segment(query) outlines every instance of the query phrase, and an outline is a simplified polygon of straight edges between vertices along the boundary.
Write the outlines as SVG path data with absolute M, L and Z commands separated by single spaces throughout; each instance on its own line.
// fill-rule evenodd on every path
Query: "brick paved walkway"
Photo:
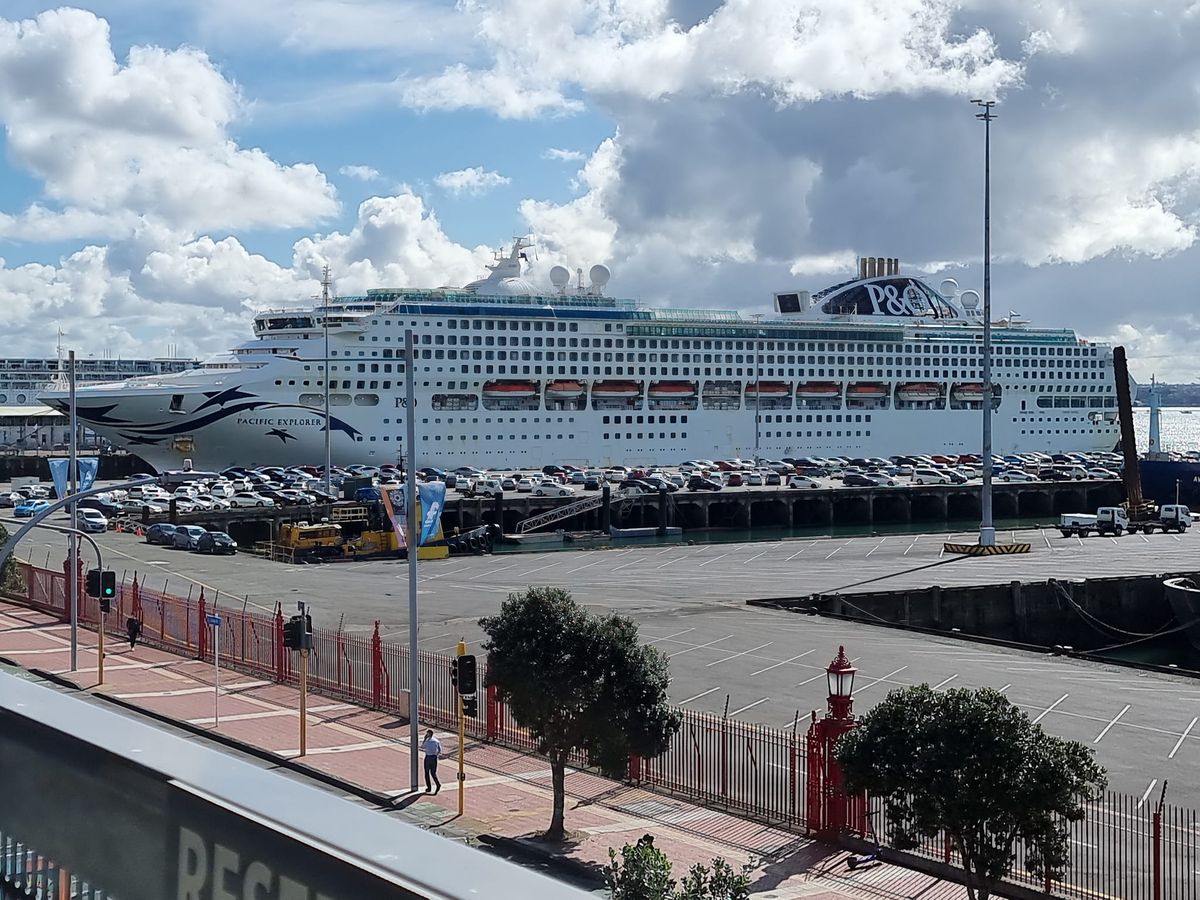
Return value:
M 444 786 L 439 795 L 410 792 L 406 724 L 392 716 L 314 695 L 309 695 L 306 757 L 299 759 L 298 691 L 224 669 L 220 687 L 220 734 L 373 792 L 415 824 L 461 840 L 490 836 L 521 840 L 597 871 L 607 863 L 608 851 L 649 832 L 672 861 L 677 878 L 691 865 L 720 855 L 735 865 L 753 860 L 755 897 L 836 900 L 843 898 L 919 898 L 923 900 L 960 900 L 966 890 L 891 865 L 850 872 L 845 864 L 847 854 L 796 835 L 582 772 L 568 772 L 566 824 L 571 838 L 562 845 L 543 845 L 536 836 L 549 822 L 552 803 L 549 768 L 544 760 L 489 744 L 470 742 L 466 748 L 466 816 L 457 818 L 456 734 L 436 731 L 446 753 L 455 755 L 438 766 Z M 96 634 L 81 629 L 77 673 L 69 673 L 69 627 L 38 612 L 0 602 L 0 656 L 20 666 L 56 674 L 89 691 L 209 731 L 214 729 L 213 664 L 115 641 L 106 644 L 105 685 L 97 685 Z

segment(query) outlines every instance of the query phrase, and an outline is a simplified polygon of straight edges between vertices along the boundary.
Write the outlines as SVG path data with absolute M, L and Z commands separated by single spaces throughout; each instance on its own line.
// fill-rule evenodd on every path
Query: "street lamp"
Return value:
M 755 405 L 754 462 L 756 470 L 759 465 L 760 454 L 759 450 L 760 444 L 760 423 L 761 395 L 760 346 L 763 332 L 759 326 L 762 318 L 762 314 L 753 314 L 756 326 L 754 363 Z
M 322 288 L 322 316 L 324 336 L 324 356 L 323 373 L 324 395 L 325 444 L 324 491 L 327 496 L 331 494 L 331 435 L 330 412 L 330 363 L 329 342 L 330 268 L 326 264 L 323 269 Z
M 975 99 L 970 101 L 983 110 L 975 116 L 985 124 L 985 150 L 984 171 L 985 177 L 984 210 L 983 341 L 982 355 L 983 381 L 982 477 L 980 546 L 993 546 L 995 542 L 992 496 L 992 408 L 993 404 L 991 374 L 991 309 L 990 286 L 990 123 L 995 117 L 992 111 L 996 101 Z
M 845 655 L 844 646 L 839 646 L 838 654 L 826 669 L 828 692 L 829 713 L 831 717 L 840 720 L 852 719 L 852 696 L 854 680 L 857 670 Z

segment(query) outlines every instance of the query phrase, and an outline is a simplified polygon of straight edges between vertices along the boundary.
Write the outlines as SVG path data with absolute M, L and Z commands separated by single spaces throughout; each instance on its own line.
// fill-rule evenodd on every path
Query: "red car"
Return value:
M 743 486 L 744 482 L 741 473 L 735 471 L 728 474 L 726 482 L 726 486 L 732 487 Z

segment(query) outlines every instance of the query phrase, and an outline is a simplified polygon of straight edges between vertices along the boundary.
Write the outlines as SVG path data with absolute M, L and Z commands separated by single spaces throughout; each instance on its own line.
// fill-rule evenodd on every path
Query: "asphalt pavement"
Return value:
M 1109 771 L 1112 788 L 1147 798 L 1169 778 L 1171 800 L 1200 808 L 1200 782 L 1194 777 L 1200 757 L 1200 680 L 851 623 L 745 606 L 745 600 L 841 589 L 876 578 L 859 590 L 1178 571 L 1197 568 L 1200 534 L 1066 539 L 1051 531 L 1024 531 L 1000 535 L 1033 543 L 1030 555 L 964 559 L 944 555 L 942 542 L 971 535 L 919 534 L 547 552 L 428 561 L 419 565 L 420 643 L 426 649 L 449 653 L 460 637 L 479 647 L 478 617 L 496 612 L 508 593 L 536 584 L 563 586 L 595 610 L 613 610 L 635 618 L 644 637 L 669 655 L 673 679 L 671 698 L 677 704 L 779 727 L 789 726 L 825 704 L 824 669 L 842 643 L 860 670 L 855 684 L 856 709 L 863 712 L 893 687 L 926 682 L 937 689 L 989 686 L 1002 690 L 1049 731 L 1091 745 Z M 220 604 L 272 610 L 277 601 L 289 612 L 300 598 L 310 603 L 319 623 L 365 633 L 377 619 L 385 639 L 401 640 L 407 632 L 407 563 L 391 560 L 300 566 L 271 563 L 251 556 L 211 557 L 149 545 L 130 534 L 99 535 L 107 566 L 182 595 L 202 589 Z M 25 543 L 23 555 L 38 563 L 60 564 L 64 539 L 46 533 Z

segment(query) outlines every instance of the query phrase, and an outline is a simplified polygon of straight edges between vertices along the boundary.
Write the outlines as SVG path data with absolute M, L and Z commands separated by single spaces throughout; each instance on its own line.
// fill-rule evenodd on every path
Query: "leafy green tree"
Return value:
M 636 624 L 620 615 L 592 616 L 575 602 L 567 591 L 551 587 L 532 587 L 523 593 L 509 595 L 498 615 L 481 619 L 489 660 L 486 684 L 496 686 L 516 721 L 527 728 L 551 764 L 554 808 L 546 839 L 560 840 L 564 837 L 565 766 L 572 751 L 583 751 L 588 762 L 610 775 L 624 776 L 630 753 L 651 758 L 663 752 L 680 725 L 680 715 L 666 703 L 670 677 L 666 657 L 653 647 L 639 644 Z
M 613 900 L 748 900 L 750 893 L 750 864 L 745 866 L 737 873 L 725 859 L 713 858 L 711 868 L 698 863 L 692 866 L 678 890 L 670 876 L 671 864 L 666 855 L 654 846 L 652 837 L 648 834 L 640 838 L 635 845 L 626 844 L 622 848 L 619 862 L 615 851 L 609 849 L 608 885 Z
M 2 570 L 0 570 L 0 587 L 12 587 L 18 578 L 15 557 L 11 554 L 5 562 Z M 10 536 L 7 530 L 4 526 L 0 525 L 0 546 L 3 546 L 8 541 Z
M 1050 736 L 999 692 L 989 689 L 936 692 L 923 685 L 891 691 L 884 701 L 861 718 L 859 726 L 841 738 L 833 751 L 844 772 L 846 789 L 884 798 L 888 824 L 887 840 L 898 849 L 909 849 L 942 831 L 950 836 L 961 855 L 971 900 L 986 900 L 1012 868 L 1018 843 L 1025 845 L 1024 866 L 1039 877 L 1061 877 L 1068 862 L 1068 823 L 1083 819 L 1085 803 L 1098 797 L 1108 782 L 1090 747 Z

